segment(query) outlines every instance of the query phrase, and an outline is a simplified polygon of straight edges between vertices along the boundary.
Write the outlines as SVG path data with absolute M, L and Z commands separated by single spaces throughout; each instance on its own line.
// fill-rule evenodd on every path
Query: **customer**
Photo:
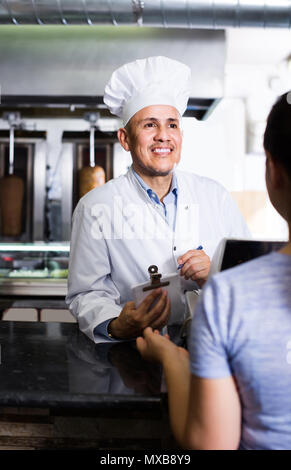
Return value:
M 187 352 L 148 328 L 144 332 L 144 338 L 137 338 L 137 346 L 143 357 L 160 361 L 163 365 L 169 396 L 170 418 L 174 434 L 181 445 L 186 448 L 203 449 L 291 449 L 291 365 L 287 354 L 291 339 L 291 238 L 288 243 L 279 253 L 272 253 L 216 275 L 208 281 L 193 317 L 190 347 L 190 361 Z M 291 93 L 282 96 L 273 107 L 268 118 L 264 139 L 264 146 L 266 153 L 266 182 L 271 202 L 288 223 L 291 237 L 291 103 Z

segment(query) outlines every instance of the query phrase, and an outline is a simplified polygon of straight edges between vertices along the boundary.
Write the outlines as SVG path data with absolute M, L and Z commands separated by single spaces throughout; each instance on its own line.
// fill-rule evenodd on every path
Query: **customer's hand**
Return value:
M 176 345 L 170 340 L 168 335 L 163 336 L 159 334 L 159 330 L 152 330 L 152 328 L 146 328 L 143 333 L 143 337 L 138 337 L 136 341 L 137 348 L 144 359 L 152 361 L 160 362 L 163 366 L 167 361 L 171 362 L 174 358 L 175 359 L 179 358 L 184 364 L 185 361 L 188 366 L 189 360 L 189 354 L 187 350 L 183 348 Z
M 182 256 L 180 256 L 177 260 L 179 264 L 184 264 L 180 271 L 180 275 L 184 277 L 185 281 L 190 279 L 196 282 L 201 288 L 207 280 L 209 274 L 210 266 L 210 259 L 208 255 L 202 250 L 189 250 Z
M 133 301 L 131 301 L 126 303 L 123 308 L 119 316 L 110 322 L 108 326 L 108 331 L 114 338 L 123 339 L 128 339 L 133 338 L 141 334 L 144 329 L 149 326 L 158 330 L 167 325 L 170 314 L 170 301 L 167 295 L 167 291 L 160 288 L 153 290 L 141 303 L 137 309 Z M 156 302 L 152 308 L 152 305 L 156 299 Z

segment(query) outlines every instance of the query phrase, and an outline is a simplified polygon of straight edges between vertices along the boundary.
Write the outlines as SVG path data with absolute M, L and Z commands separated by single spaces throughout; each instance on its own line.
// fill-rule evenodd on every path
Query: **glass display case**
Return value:
M 39 243 L 29 244 L 0 244 L 0 295 L 11 296 L 66 296 L 70 243 Z

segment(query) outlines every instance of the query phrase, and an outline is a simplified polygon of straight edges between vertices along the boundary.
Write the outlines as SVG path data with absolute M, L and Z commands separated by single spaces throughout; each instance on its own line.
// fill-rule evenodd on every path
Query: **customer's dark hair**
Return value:
M 291 91 L 281 96 L 276 102 L 272 108 L 267 120 L 267 124 L 264 136 L 264 148 L 271 154 L 275 161 L 278 161 L 287 172 L 287 173 L 291 179 Z

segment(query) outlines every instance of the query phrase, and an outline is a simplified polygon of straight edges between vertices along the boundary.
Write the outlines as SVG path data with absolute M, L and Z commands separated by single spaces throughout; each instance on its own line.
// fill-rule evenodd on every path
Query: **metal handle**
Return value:
M 91 167 L 95 167 L 95 127 L 93 126 L 91 126 L 90 131 L 90 165 Z
M 12 125 L 10 128 L 9 147 L 9 175 L 12 175 L 14 171 L 14 128 Z

